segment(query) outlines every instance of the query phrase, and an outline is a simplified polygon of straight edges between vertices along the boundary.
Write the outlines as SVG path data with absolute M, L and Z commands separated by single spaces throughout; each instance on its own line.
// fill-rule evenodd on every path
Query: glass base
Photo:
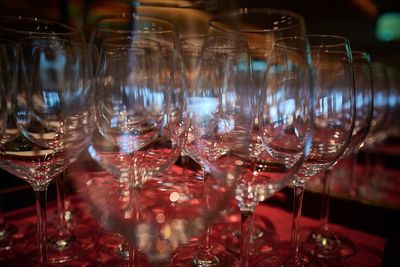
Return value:
M 211 257 L 203 258 L 199 255 L 199 247 L 197 246 L 183 247 L 177 250 L 171 260 L 170 267 L 184 267 L 188 266 L 195 267 L 227 267 L 225 266 L 234 267 L 238 267 L 239 263 L 238 259 L 231 253 L 222 246 L 213 243 L 212 247 L 207 254 L 212 255 Z
M 62 263 L 76 259 L 90 252 L 95 246 L 97 242 L 95 233 L 90 229 L 86 227 L 82 226 L 74 226 L 70 233 L 63 237 L 57 235 L 57 233 L 49 233 L 48 248 L 48 259 L 50 264 Z
M 328 230 L 318 229 L 312 229 L 307 236 L 306 240 L 302 244 L 302 248 L 308 253 L 317 257 L 327 259 L 337 259 L 346 258 L 352 256 L 356 254 L 356 246 L 349 239 L 334 232 Z
M 10 226 L 9 233 L 6 238 L 1 240 L 3 246 L 0 250 L 0 260 L 5 260 L 11 264 L 7 264 L 9 265 L 3 263 L 3 261 L 0 262 L 0 266 L 24 266 L 19 264 L 18 264 L 22 259 L 21 255 L 24 255 L 31 244 L 36 244 L 36 225 L 31 223 L 18 223 L 18 228 L 13 227 L 15 226 Z
M 3 227 L 5 228 L 0 229 L 0 252 L 7 251 L 11 249 L 12 248 L 13 238 L 17 231 L 17 228 L 13 225 L 7 224 Z
M 264 217 L 255 216 L 253 223 L 253 229 L 251 234 L 250 247 L 250 255 L 255 256 L 263 254 L 269 253 L 279 248 L 280 241 L 275 228 L 271 221 Z M 229 223 L 224 223 L 213 225 L 213 239 L 218 240 L 217 242 L 223 245 L 233 252 L 236 256 L 240 254 L 240 221 Z
M 123 238 L 117 235 L 112 235 L 106 234 L 99 238 L 99 243 L 97 251 L 97 265 L 106 267 L 107 266 L 124 267 L 128 266 L 129 256 L 129 251 L 128 244 L 124 243 Z M 135 262 L 141 267 L 146 267 L 150 266 L 145 255 L 142 253 L 138 252 L 138 257 Z
M 290 246 L 289 241 L 281 245 L 280 249 L 274 252 L 259 258 L 255 266 L 260 267 L 266 267 L 264 266 L 273 267 L 323 267 L 322 263 L 317 259 L 313 257 L 308 255 L 301 250 L 300 250 L 297 258 L 291 256 L 290 250 Z

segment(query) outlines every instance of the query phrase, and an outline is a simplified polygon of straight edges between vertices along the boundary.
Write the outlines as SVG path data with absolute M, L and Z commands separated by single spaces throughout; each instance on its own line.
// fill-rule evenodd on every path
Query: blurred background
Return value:
M 182 34 L 205 31 L 209 17 L 215 14 L 240 7 L 262 7 L 286 9 L 296 12 L 303 16 L 306 20 L 307 32 L 311 34 L 335 34 L 349 37 L 353 49 L 369 51 L 374 60 L 378 60 L 397 68 L 400 64 L 400 2 L 396 0 L 335 0 L 323 1 L 315 0 L 301 1 L 279 0 L 151 0 L 124 1 L 120 0 L 15 0 L 13 1 L 0 1 L 0 15 L 11 15 L 34 16 L 58 21 L 80 27 L 89 32 L 99 16 L 116 12 L 126 9 L 128 5 L 142 13 L 167 19 L 174 23 Z

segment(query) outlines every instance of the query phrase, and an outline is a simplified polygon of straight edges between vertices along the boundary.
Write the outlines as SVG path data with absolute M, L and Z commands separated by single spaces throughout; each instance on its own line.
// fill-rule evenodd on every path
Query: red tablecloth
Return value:
M 354 242 L 358 250 L 356 255 L 345 260 L 341 261 L 329 261 L 322 262 L 328 266 L 338 266 L 361 267 L 376 267 L 381 266 L 384 250 L 385 241 L 383 238 L 363 232 L 348 228 L 338 225 L 332 224 L 331 229 L 350 239 L 350 240 Z M 257 209 L 258 214 L 268 217 L 274 225 L 281 240 L 289 240 L 291 232 L 291 213 L 281 209 L 264 205 L 260 205 Z M 305 228 L 318 226 L 318 220 L 308 218 L 303 216 L 301 220 L 301 226 Z
M 384 250 L 385 240 L 381 237 L 351 229 L 338 225 L 332 225 L 332 229 L 337 231 L 346 236 L 356 244 L 358 251 L 356 255 L 348 259 L 341 261 L 336 261 L 322 262 L 327 266 L 371 267 L 381 266 Z M 260 205 L 257 209 L 257 215 L 268 218 L 275 226 L 279 238 L 283 241 L 290 239 L 291 219 L 291 213 L 282 209 L 265 205 Z M 31 223 L 35 223 L 34 207 L 29 207 L 25 209 L 16 211 L 7 215 L 10 222 L 22 227 L 29 226 L 33 231 L 35 228 Z M 82 259 L 65 264 L 62 266 L 98 266 L 95 262 L 96 256 L 95 252 Z M 20 252 L 16 259 L 10 259 L 6 261 L 0 261 L 0 266 L 31 266 L 28 259 L 24 260 L 24 254 Z M 303 227 L 312 227 L 318 225 L 318 220 L 303 217 L 301 222 Z M 54 210 L 54 203 L 50 203 L 49 217 L 54 216 L 51 210 Z M 86 206 L 78 201 L 74 203 L 82 207 Z

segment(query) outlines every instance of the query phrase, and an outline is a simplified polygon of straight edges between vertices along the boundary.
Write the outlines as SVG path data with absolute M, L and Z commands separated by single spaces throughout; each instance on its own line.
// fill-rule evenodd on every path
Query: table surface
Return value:
M 357 255 L 344 260 L 326 261 L 322 262 L 324 266 L 374 267 L 380 266 L 384 255 L 385 240 L 381 237 L 367 233 L 341 226 L 332 224 L 331 229 L 336 231 L 352 240 L 357 247 Z M 278 207 L 263 204 L 258 206 L 256 210 L 256 216 L 269 220 L 274 226 L 277 234 L 282 242 L 290 239 L 291 219 L 291 213 Z M 20 229 L 27 226 L 34 229 L 35 218 L 34 211 L 34 207 L 29 207 L 24 209 L 18 210 L 6 215 L 9 222 L 17 225 Z M 63 265 L 64 266 L 98 266 L 91 261 L 95 261 L 96 256 L 93 252 L 80 260 L 76 260 Z M 25 261 L 23 253 L 16 258 L 0 261 L 0 266 L 31 266 L 29 261 Z M 318 221 L 311 218 L 303 217 L 301 221 L 302 227 L 314 227 L 318 225 Z M 54 203 L 49 203 L 49 220 L 54 214 Z M 79 200 L 75 199 L 73 203 L 81 208 L 86 206 Z

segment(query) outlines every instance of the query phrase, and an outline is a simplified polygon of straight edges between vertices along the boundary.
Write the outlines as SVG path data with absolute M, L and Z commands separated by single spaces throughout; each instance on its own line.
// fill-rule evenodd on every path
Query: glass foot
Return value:
M 99 244 L 97 254 L 97 265 L 106 267 L 107 266 L 124 267 L 128 266 L 129 256 L 129 251 L 128 244 L 124 243 L 123 238 L 117 235 L 103 235 L 99 240 Z M 146 255 L 138 251 L 138 257 L 136 260 L 137 265 L 141 267 L 146 267 L 150 266 L 147 259 Z
M 56 264 L 62 263 L 76 259 L 90 252 L 95 246 L 97 242 L 95 233 L 89 229 L 85 227 L 78 226 L 74 226 L 70 233 L 64 236 L 59 236 L 57 233 L 49 234 L 48 247 L 48 253 L 49 263 Z
M 13 236 L 17 233 L 17 229 L 14 225 L 8 224 L 7 224 L 2 228 L 0 230 L 0 253 L 10 250 L 12 247 L 13 240 Z
M 266 267 L 264 266 L 273 267 L 320 267 L 324 266 L 319 262 L 319 260 L 313 257 L 308 255 L 301 250 L 300 250 L 297 257 L 291 256 L 290 249 L 290 245 L 288 242 L 282 244 L 279 250 L 275 251 L 264 256 L 260 257 L 255 266 L 260 267 Z
M 223 267 L 227 266 L 232 267 L 239 267 L 239 262 L 237 258 L 223 247 L 214 243 L 208 254 L 213 256 L 203 257 L 199 254 L 199 246 L 184 247 L 177 250 L 171 260 L 170 267 L 184 267 L 188 266 L 195 267 Z
M 327 259 L 337 259 L 346 258 L 355 255 L 357 250 L 355 244 L 350 241 L 349 239 L 334 232 L 328 230 L 318 229 L 314 230 L 309 233 L 306 239 L 302 244 L 302 248 L 307 252 L 317 257 Z
M 278 249 L 280 241 L 275 228 L 271 221 L 264 217 L 255 216 L 254 219 L 253 229 L 251 234 L 250 251 L 250 255 L 255 256 L 262 254 L 266 254 Z M 240 221 L 236 221 L 230 223 L 230 222 L 213 225 L 213 239 L 218 240 L 217 242 L 223 245 L 233 252 L 236 256 L 240 254 Z

